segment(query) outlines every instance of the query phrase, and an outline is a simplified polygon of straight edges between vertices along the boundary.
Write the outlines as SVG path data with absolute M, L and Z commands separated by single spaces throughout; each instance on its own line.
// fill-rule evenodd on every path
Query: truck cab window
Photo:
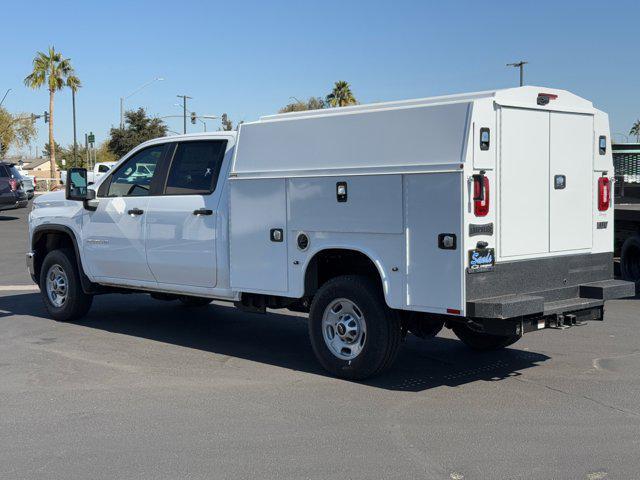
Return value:
M 108 181 L 107 197 L 145 196 L 149 194 L 156 167 L 165 149 L 166 145 L 156 145 L 143 150 L 135 154 L 113 173 Z
M 208 194 L 214 192 L 226 149 L 227 140 L 208 140 L 206 141 L 191 141 L 179 143 L 175 152 L 169 171 L 164 193 L 168 195 Z

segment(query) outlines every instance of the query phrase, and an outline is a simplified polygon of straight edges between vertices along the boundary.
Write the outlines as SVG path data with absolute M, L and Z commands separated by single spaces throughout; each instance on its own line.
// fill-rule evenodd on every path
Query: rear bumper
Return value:
M 9 210 L 19 208 L 23 208 L 27 206 L 28 204 L 28 200 L 25 193 L 25 196 L 9 203 L 6 203 L 0 204 L 0 210 Z
M 542 318 L 601 308 L 606 300 L 635 296 L 635 283 L 613 279 L 613 257 L 611 253 L 567 256 L 496 264 L 493 271 L 476 274 L 467 274 L 467 317 L 481 319 Z

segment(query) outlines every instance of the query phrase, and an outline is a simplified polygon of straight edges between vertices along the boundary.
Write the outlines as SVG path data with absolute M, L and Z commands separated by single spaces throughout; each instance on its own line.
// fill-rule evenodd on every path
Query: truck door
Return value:
M 593 115 L 588 115 L 557 112 L 550 112 L 550 138 L 549 142 L 550 160 L 550 209 L 550 251 L 554 252 L 571 250 L 588 249 L 592 247 L 592 179 L 593 149 Z
M 500 241 L 499 256 L 506 257 L 546 253 L 549 249 L 549 116 L 548 111 L 507 108 L 502 107 L 500 113 L 501 134 L 500 143 L 499 174 L 499 223 Z
M 98 189 L 98 205 L 95 211 L 85 211 L 82 225 L 84 264 L 91 274 L 104 280 L 115 279 L 119 281 L 136 281 L 154 282 L 155 280 L 148 266 L 145 251 L 145 221 L 150 193 L 156 180 L 155 169 L 163 157 L 167 145 L 154 145 L 137 152 L 130 157 L 115 171 L 108 176 Z M 140 165 L 146 165 L 148 174 L 140 174 Z
M 216 235 L 220 194 L 224 180 L 220 174 L 228 143 L 228 139 L 207 139 L 181 142 L 172 145 L 168 155 L 166 180 L 160 194 L 149 199 L 148 212 L 146 219 L 146 253 L 149 266 L 159 284 L 186 291 L 191 287 L 215 288 L 217 282 Z
M 593 115 L 502 107 L 500 113 L 501 134 L 499 164 L 499 218 L 500 246 L 498 254 L 501 258 L 528 256 L 555 252 L 574 251 L 592 248 L 592 205 Z

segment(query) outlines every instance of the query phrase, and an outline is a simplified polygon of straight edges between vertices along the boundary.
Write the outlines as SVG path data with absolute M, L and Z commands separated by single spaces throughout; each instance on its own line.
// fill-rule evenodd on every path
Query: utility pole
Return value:
M 524 85 L 524 65 L 530 62 L 524 61 L 520 60 L 522 61 L 507 64 L 506 66 L 510 66 L 515 68 L 519 68 L 520 83 L 520 87 Z
M 183 133 L 186 134 L 187 132 L 187 99 L 191 99 L 193 98 L 186 95 L 177 95 L 178 98 L 182 98 L 183 102 Z

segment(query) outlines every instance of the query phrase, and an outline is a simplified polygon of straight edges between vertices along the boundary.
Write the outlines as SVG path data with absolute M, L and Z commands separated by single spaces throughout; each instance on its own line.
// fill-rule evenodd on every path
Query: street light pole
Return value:
M 165 79 L 161 77 L 157 77 L 152 80 L 146 83 L 140 87 L 130 94 L 124 97 L 120 97 L 120 128 L 124 128 L 124 101 L 139 92 L 143 89 L 157 81 L 162 81 Z
M 193 98 L 186 95 L 177 95 L 178 98 L 182 98 L 183 102 L 183 133 L 186 134 L 187 132 L 187 99 L 191 99 Z
M 12 89 L 10 87 L 5 93 L 1 101 L 0 102 L 0 107 L 1 107 L 8 94 Z
M 530 62 L 524 61 L 520 60 L 522 61 L 507 64 L 506 66 L 516 67 L 519 68 L 520 83 L 520 87 L 524 85 L 524 65 Z
M 72 87 L 72 98 L 73 120 L 73 166 L 76 167 L 77 165 L 77 147 L 76 124 L 76 106 L 75 97 L 76 89 Z

